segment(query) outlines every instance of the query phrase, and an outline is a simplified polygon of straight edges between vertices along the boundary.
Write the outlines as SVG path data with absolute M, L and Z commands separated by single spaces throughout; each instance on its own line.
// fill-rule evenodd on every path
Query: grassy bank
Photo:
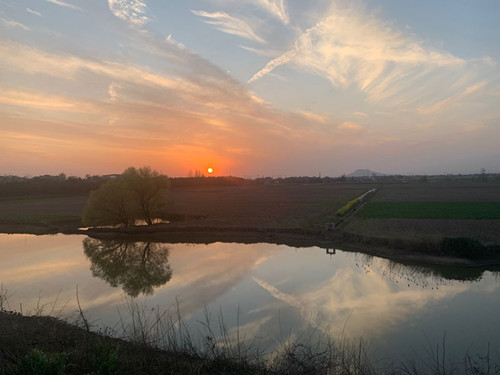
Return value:
M 215 335 L 210 323 L 202 322 L 203 336 L 201 343 L 196 341 L 187 330 L 181 318 L 160 314 L 148 315 L 135 310 L 133 314 L 133 321 L 122 334 L 122 338 L 112 338 L 104 332 L 91 332 L 87 322 L 79 321 L 79 325 L 67 323 L 56 318 L 37 316 L 28 317 L 13 313 L 0 312 L 0 374 L 24 374 L 92 374 L 96 375 L 141 374 L 349 374 L 372 374 L 376 373 L 366 345 L 362 341 L 351 345 L 346 338 L 336 342 L 318 331 L 308 337 L 291 338 L 279 343 L 278 348 L 271 352 L 263 352 L 256 341 L 250 343 L 230 337 L 225 329 L 221 317 L 222 336 Z
M 89 374 L 95 375 L 162 374 L 263 374 L 267 375 L 288 374 L 391 374 L 395 375 L 464 373 L 469 374 L 498 374 L 500 370 L 500 357 L 493 349 L 481 355 L 465 354 L 462 359 L 449 359 L 446 354 L 446 336 L 441 343 L 429 344 L 422 356 L 417 355 L 418 360 L 410 359 L 395 364 L 387 360 L 381 361 L 373 357 L 371 348 L 362 339 L 352 342 L 342 336 L 334 341 L 329 335 L 318 330 L 306 337 L 289 338 L 279 342 L 276 349 L 270 352 L 263 352 L 258 341 L 249 342 L 230 337 L 224 328 L 222 316 L 219 320 L 223 333 L 218 337 L 208 322 L 201 322 L 204 335 L 200 344 L 188 332 L 181 318 L 157 313 L 152 314 L 137 310 L 132 310 L 133 322 L 122 334 L 121 338 L 110 337 L 107 331 L 93 332 L 82 314 L 74 325 L 52 317 L 40 316 L 23 316 L 19 314 L 0 311 L 0 375 Z

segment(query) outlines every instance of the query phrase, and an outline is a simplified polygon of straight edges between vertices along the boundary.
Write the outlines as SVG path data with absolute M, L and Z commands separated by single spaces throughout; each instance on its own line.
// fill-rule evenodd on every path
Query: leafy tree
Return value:
M 87 205 L 83 214 L 82 221 L 85 225 L 91 226 L 112 225 L 133 225 L 135 221 L 135 215 L 133 206 L 130 203 L 127 192 L 123 183 L 119 180 L 108 180 L 99 188 L 91 192 Z
M 85 225 L 90 226 L 113 225 L 123 225 L 127 226 L 132 225 L 138 220 L 142 219 L 149 225 L 153 224 L 154 219 L 160 216 L 160 210 L 166 203 L 166 195 L 163 193 L 169 188 L 169 179 L 148 167 L 136 169 L 132 167 L 126 170 L 116 179 L 109 180 L 96 190 L 91 192 L 87 206 L 83 214 L 82 220 Z
M 135 210 L 136 214 L 141 218 L 149 225 L 153 224 L 153 219 L 159 216 L 159 209 L 165 205 L 165 195 L 160 193 L 169 187 L 169 181 L 167 177 L 158 173 L 157 171 L 153 171 L 150 167 L 145 167 L 137 169 L 130 167 L 121 175 L 120 179 L 130 195 L 132 200 L 136 205 Z

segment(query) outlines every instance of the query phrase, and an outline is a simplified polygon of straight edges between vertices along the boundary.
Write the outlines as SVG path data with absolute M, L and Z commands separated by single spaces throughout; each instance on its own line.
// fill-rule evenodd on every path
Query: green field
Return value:
M 500 219 L 500 202 L 369 202 L 358 211 L 357 216 L 364 218 L 397 218 L 420 219 Z

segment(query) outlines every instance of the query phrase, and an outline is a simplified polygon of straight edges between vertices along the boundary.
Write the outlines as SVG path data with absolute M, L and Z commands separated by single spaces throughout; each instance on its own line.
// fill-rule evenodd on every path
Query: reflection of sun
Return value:
M 214 170 L 212 169 L 214 168 L 209 167 L 207 170 L 208 173 L 211 174 L 212 174 Z

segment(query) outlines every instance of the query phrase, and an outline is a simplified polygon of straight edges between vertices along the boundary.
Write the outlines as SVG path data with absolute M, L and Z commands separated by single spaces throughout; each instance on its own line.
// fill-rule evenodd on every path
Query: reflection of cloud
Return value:
M 368 274 L 361 273 L 350 267 L 340 269 L 329 279 L 322 281 L 320 285 L 311 285 L 307 291 L 292 296 L 282 292 L 276 287 L 262 280 L 254 279 L 259 285 L 270 293 L 276 299 L 295 309 L 312 327 L 316 327 L 326 330 L 334 329 L 338 332 L 331 332 L 338 334 L 349 316 L 347 328 L 351 336 L 370 336 L 383 334 L 389 327 L 406 321 L 432 303 L 450 298 L 468 289 L 468 285 L 442 285 L 438 290 L 403 288 L 392 288 L 383 275 L 372 271 Z
M 265 41 L 255 33 L 249 23 L 244 20 L 235 17 L 228 14 L 224 12 L 217 12 L 211 13 L 203 11 L 195 11 L 191 11 L 196 15 L 200 17 L 204 18 L 204 22 L 215 26 L 219 30 L 226 33 L 234 35 L 261 43 L 265 43 Z
M 275 298 L 279 300 L 284 302 L 300 311 L 304 310 L 305 306 L 301 304 L 301 301 L 294 296 L 284 293 L 280 291 L 275 287 L 264 281 L 256 278 L 252 279 L 260 286 L 271 294 Z
M 174 271 L 173 277 L 167 286 L 161 293 L 168 293 L 169 297 L 179 296 L 182 314 L 190 315 L 208 304 L 213 302 L 219 297 L 231 290 L 239 281 L 250 273 L 263 259 L 273 253 L 278 247 L 266 244 L 262 246 L 256 245 L 237 245 L 216 243 L 204 246 L 177 245 L 172 246 L 170 262 Z
M 76 260 L 62 260 L 64 261 L 52 262 L 41 262 L 29 265 L 21 266 L 11 270 L 6 270 L 2 271 L 2 276 L 9 281 L 18 282 L 27 282 L 43 279 L 49 276 L 53 277 L 58 274 L 66 274 L 69 270 L 74 269 L 80 265 Z

